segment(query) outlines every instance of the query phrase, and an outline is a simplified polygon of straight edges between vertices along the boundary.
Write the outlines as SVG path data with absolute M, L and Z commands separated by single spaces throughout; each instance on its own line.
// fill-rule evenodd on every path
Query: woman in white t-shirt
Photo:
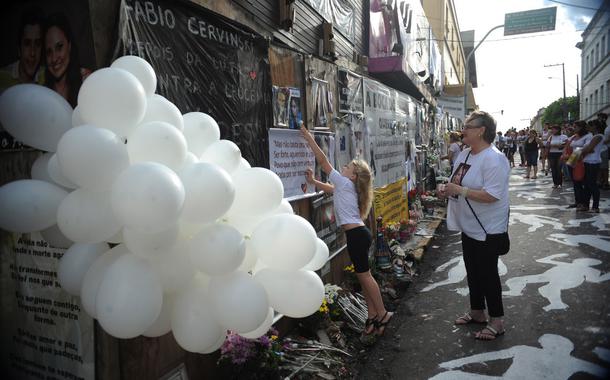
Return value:
M 600 191 L 597 182 L 601 161 L 601 152 L 605 147 L 603 143 L 604 137 L 603 132 L 605 126 L 598 120 L 592 120 L 587 123 L 587 128 L 592 137 L 588 141 L 587 145 L 583 147 L 582 154 L 585 167 L 584 189 L 583 196 L 583 206 L 580 210 L 588 211 L 591 198 L 593 198 L 591 212 L 600 213 L 599 207 Z
M 492 144 L 496 131 L 496 122 L 490 114 L 482 111 L 474 111 L 467 119 L 463 130 L 464 142 L 471 147 L 461 152 L 456 161 L 454 170 L 449 183 L 439 188 L 440 195 L 449 198 L 447 222 L 448 229 L 461 231 L 464 263 L 466 267 L 467 279 L 470 295 L 470 311 L 455 321 L 456 326 L 472 323 L 487 323 L 487 326 L 476 334 L 475 338 L 483 340 L 492 340 L 504 333 L 502 292 L 498 269 L 499 247 L 487 239 L 487 234 L 497 234 L 506 232 L 508 227 L 509 195 L 508 189 L 510 168 L 507 158 Z M 490 319 L 488 323 L 485 313 L 486 305 Z
M 317 144 L 313 136 L 301 122 L 301 131 L 302 135 L 312 150 L 323 171 L 327 174 L 331 183 L 327 183 L 316 180 L 311 169 L 306 170 L 306 180 L 325 192 L 333 194 L 336 223 L 345 231 L 348 253 L 353 264 L 367 304 L 368 314 L 363 333 L 368 335 L 375 332 L 379 335 L 383 334 L 394 313 L 387 311 L 382 300 L 380 289 L 375 279 L 371 274 L 368 261 L 368 254 L 372 241 L 371 233 L 363 221 L 368 215 L 371 208 L 373 195 L 371 170 L 366 162 L 362 160 L 354 160 L 343 167 L 341 173 L 335 170 L 324 153 Z
M 575 133 L 570 140 L 570 146 L 573 151 L 584 148 L 590 141 L 593 136 L 587 130 L 587 125 L 585 121 L 579 120 L 574 123 L 575 127 Z M 575 202 L 577 211 L 585 211 L 589 208 L 585 208 L 584 203 L 584 179 L 580 180 L 576 180 L 573 175 L 574 171 L 572 167 L 568 167 L 573 183 Z
M 553 186 L 554 189 L 559 189 L 562 185 L 562 175 L 560 158 L 563 152 L 563 149 L 568 138 L 566 135 L 562 134 L 560 125 L 554 123 L 550 130 L 550 134 L 546 142 L 546 144 L 549 150 L 548 157 L 548 165 L 551 170 L 554 185 Z

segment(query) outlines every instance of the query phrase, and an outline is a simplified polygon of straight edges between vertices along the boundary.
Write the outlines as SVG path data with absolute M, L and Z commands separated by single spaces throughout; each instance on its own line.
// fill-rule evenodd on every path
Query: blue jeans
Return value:
M 580 181 L 578 181 L 574 180 L 573 172 L 573 168 L 569 166 L 568 165 L 569 174 L 572 179 L 574 191 L 575 200 L 575 204 L 578 205 L 583 205 L 584 203 L 583 199 L 584 187 L 584 180 Z

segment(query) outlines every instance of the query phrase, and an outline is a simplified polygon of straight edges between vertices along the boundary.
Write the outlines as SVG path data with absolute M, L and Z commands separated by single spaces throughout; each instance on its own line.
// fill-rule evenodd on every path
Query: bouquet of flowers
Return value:
M 278 368 L 283 356 L 283 348 L 278 340 L 278 332 L 272 327 L 268 333 L 257 339 L 249 339 L 241 336 L 236 333 L 229 332 L 225 341 L 221 347 L 221 355 L 217 363 L 225 370 L 225 378 L 236 379 L 280 379 Z

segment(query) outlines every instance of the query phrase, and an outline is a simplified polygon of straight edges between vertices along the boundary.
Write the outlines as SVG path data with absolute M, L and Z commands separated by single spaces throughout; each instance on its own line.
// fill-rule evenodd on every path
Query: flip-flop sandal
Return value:
M 365 327 L 363 331 L 363 335 L 368 335 L 372 334 L 375 330 L 375 328 L 374 327 L 371 331 L 367 333 L 367 331 L 370 326 L 375 325 L 375 320 L 377 317 L 378 316 L 374 316 L 374 317 L 366 319 L 365 323 Z
M 487 324 L 488 322 L 487 320 L 479 321 L 473 319 L 470 313 L 465 313 L 465 314 L 457 319 L 454 323 L 454 325 L 459 325 L 457 326 L 472 324 Z M 459 323 L 458 322 L 458 321 L 464 321 Z
M 387 310 L 383 317 L 379 320 L 375 320 L 374 324 L 377 331 L 377 335 L 381 336 L 384 335 L 387 325 L 391 322 L 393 318 L 395 313 L 392 313 L 392 314 L 389 319 L 384 322 L 382 322 L 386 317 L 389 313 Z
M 475 339 L 480 340 L 489 341 L 494 340 L 498 337 L 504 335 L 505 331 L 506 330 L 498 331 L 489 325 L 488 325 L 480 331 L 476 333 L 475 338 Z

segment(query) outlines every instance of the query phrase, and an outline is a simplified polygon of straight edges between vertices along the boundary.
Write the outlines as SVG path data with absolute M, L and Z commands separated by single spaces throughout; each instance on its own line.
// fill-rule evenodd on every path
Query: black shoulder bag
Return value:
M 473 208 L 466 197 L 464 199 L 468 205 L 477 221 L 485 233 L 486 235 L 486 243 L 497 249 L 498 255 L 504 255 L 508 253 L 510 249 L 510 241 L 508 233 L 508 226 L 509 220 L 507 223 L 507 231 L 502 233 L 494 234 L 488 234 L 475 212 Z M 466 163 L 471 153 L 469 152 L 464 163 Z M 510 207 L 508 214 L 510 220 Z

